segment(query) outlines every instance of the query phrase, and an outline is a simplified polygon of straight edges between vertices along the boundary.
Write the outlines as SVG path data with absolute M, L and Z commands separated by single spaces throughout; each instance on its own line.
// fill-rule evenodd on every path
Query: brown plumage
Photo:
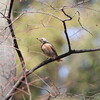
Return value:
M 57 55 L 58 57 L 57 53 L 54 48 L 53 45 L 52 45 L 44 38 L 37 38 L 41 43 L 41 48 L 44 54 L 50 58 L 55 58 Z M 57 60 L 58 62 L 63 60 L 60 59 Z

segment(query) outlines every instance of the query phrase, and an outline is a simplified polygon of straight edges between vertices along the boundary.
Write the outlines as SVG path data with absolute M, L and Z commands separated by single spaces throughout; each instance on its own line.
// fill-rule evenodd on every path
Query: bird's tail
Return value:
M 62 59 L 58 59 L 57 62 L 64 61 Z

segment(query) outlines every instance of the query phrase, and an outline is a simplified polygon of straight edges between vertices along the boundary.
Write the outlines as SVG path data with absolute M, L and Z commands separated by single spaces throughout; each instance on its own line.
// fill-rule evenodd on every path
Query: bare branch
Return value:
M 18 50 L 19 48 L 16 38 L 13 28 L 12 23 L 11 25 L 12 22 L 10 16 L 11 18 L 11 13 L 13 5 L 14 0 L 11 0 L 10 5 L 8 16 L 8 19 L 7 19 L 9 26 L 10 31 L 13 38 L 14 43 L 14 47 L 17 48 L 16 50 L 19 57 L 20 61 L 22 65 L 23 71 L 25 70 L 25 63 L 24 59 L 20 50 Z
M 30 100 L 31 100 L 31 94 L 27 81 L 26 72 L 25 63 L 24 59 L 20 50 L 17 50 L 19 49 L 18 45 L 15 34 L 13 28 L 11 18 L 11 14 L 14 0 L 11 0 L 10 2 L 10 6 L 7 20 L 8 22 L 10 31 L 13 38 L 14 46 L 16 48 L 17 48 L 16 50 L 20 60 L 21 64 L 22 64 L 23 74 L 25 76 L 25 80 L 28 91 L 30 96 Z
M 72 20 L 72 17 L 67 14 L 64 10 L 64 6 L 61 10 L 64 14 L 64 15 L 68 17 L 70 19 L 66 19 L 66 21 Z
M 44 14 L 50 16 L 51 16 L 57 19 L 63 23 L 64 31 L 64 32 L 66 36 L 67 41 L 68 43 L 69 51 L 61 55 L 60 55 L 53 59 L 49 59 L 42 62 L 28 71 L 24 70 L 25 74 L 26 75 L 22 75 L 18 80 L 13 87 L 9 92 L 5 98 L 5 100 L 9 100 L 9 97 L 10 99 L 13 95 L 16 90 L 17 92 L 17 88 L 23 83 L 23 81 L 27 82 L 25 83 L 28 84 L 26 78 L 28 76 L 35 71 L 43 66 L 59 59 L 62 58 L 66 57 L 73 54 L 76 54 L 89 52 L 100 51 L 100 48 L 94 49 L 80 50 L 72 50 L 71 47 L 70 40 L 68 36 L 66 24 L 66 21 L 72 20 L 73 17 L 69 16 L 64 10 L 64 6 L 61 10 L 62 11 L 64 15 L 68 17 L 68 19 L 63 19 L 63 20 L 57 16 L 56 16 L 52 14 L 38 11 L 34 12 L 25 12 L 22 14 L 31 13 L 37 13 Z M 16 39 L 12 25 L 12 23 L 10 19 L 10 17 L 7 18 L 10 20 L 8 20 L 10 31 L 11 29 L 12 36 L 14 39 L 14 47 L 15 47 L 18 54 L 23 68 L 25 68 L 25 64 L 24 59 L 19 49 Z M 80 21 L 80 15 L 78 20 L 78 21 L 81 27 L 88 32 L 82 25 Z M 78 11 L 79 16 L 80 14 Z
M 89 2 L 89 0 L 85 0 L 81 1 L 71 7 L 76 7 L 80 5 L 85 4 Z
M 6 30 L 12 24 L 17 20 L 23 15 L 23 13 L 20 14 L 19 16 L 17 16 L 14 20 L 1 31 L 0 32 L 1 33 Z M 8 34 L 8 36 L 6 36 L 6 38 L 2 42 L 0 42 L 1 45 L 9 37 L 10 33 Z M 4 18 L 9 19 L 4 15 L 0 11 L 0 14 L 2 14 Z M 13 38 L 13 39 L 15 39 Z M 16 38 L 15 38 L 16 39 Z M 17 49 L 17 48 L 16 48 Z M 16 51 L 17 51 L 17 50 Z
M 15 0 L 11 0 L 9 9 L 8 18 L 10 19 L 11 18 L 11 14 L 14 1 Z
M 69 37 L 67 32 L 66 21 L 72 20 L 72 17 L 67 14 L 66 13 L 64 10 L 64 6 L 61 10 L 64 14 L 66 16 L 70 18 L 68 19 L 62 20 L 63 25 L 64 29 L 64 32 L 66 36 L 68 44 L 69 50 L 70 51 L 71 51 L 71 47 Z
M 89 52 L 100 51 L 100 48 L 96 48 L 98 49 L 94 49 L 80 50 L 72 50 L 63 54 L 58 56 L 54 59 L 49 59 L 42 62 L 38 65 L 31 69 L 32 70 L 27 71 L 26 76 L 28 76 L 35 71 L 45 65 L 57 60 L 61 58 L 67 57 L 68 56 L 72 54 L 76 54 Z M 23 74 L 13 87 L 7 95 L 4 100 L 9 100 L 10 97 L 12 97 L 13 92 L 16 91 L 16 87 L 17 88 L 23 83 L 21 82 L 25 80 L 25 76 L 24 78 Z
M 69 50 L 70 51 L 71 51 L 71 47 L 70 42 L 68 35 L 66 26 L 66 22 L 64 21 L 62 21 L 64 28 L 64 32 L 66 36 L 68 44 Z
M 89 33 L 93 36 L 93 34 L 84 27 L 83 26 L 80 21 L 80 15 L 79 11 L 77 11 L 78 15 L 78 21 L 79 23 L 82 28 L 83 29 Z

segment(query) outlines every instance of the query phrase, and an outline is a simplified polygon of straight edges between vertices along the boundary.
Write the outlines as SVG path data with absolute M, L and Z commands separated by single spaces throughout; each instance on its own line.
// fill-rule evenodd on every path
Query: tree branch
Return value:
M 26 83 L 27 88 L 30 96 L 31 98 L 31 95 L 27 81 L 26 72 L 25 62 L 21 52 L 19 49 L 18 45 L 15 34 L 13 28 L 11 18 L 11 14 L 14 0 L 11 0 L 10 2 L 9 13 L 8 11 L 7 21 L 9 25 L 9 28 L 13 39 L 14 47 L 15 48 L 16 48 L 17 53 L 19 57 L 22 67 L 23 71 L 23 75 L 25 78 L 24 79 Z
M 31 95 L 31 94 L 28 83 L 26 75 L 26 71 L 25 62 L 21 52 L 19 49 L 18 45 L 15 34 L 13 29 L 12 22 L 10 16 L 11 18 L 11 13 L 13 5 L 14 0 L 11 0 L 10 5 L 8 16 L 8 19 L 7 19 L 9 26 L 10 30 L 12 34 L 14 44 L 14 48 L 15 47 L 20 60 L 22 66 L 23 72 L 23 76 L 25 77 L 24 80 L 25 80 L 28 91 L 28 92 L 30 96 L 30 100 L 32 96 Z
M 64 28 L 64 32 L 66 36 L 67 41 L 68 43 L 69 51 L 63 54 L 58 56 L 54 59 L 49 59 L 42 62 L 33 68 L 26 72 L 26 76 L 24 76 L 22 75 L 13 87 L 9 92 L 5 98 L 4 100 L 9 100 L 9 97 L 10 99 L 13 95 L 13 93 L 17 90 L 15 89 L 21 86 L 19 85 L 21 85 L 24 80 L 25 82 L 25 77 L 27 77 L 32 73 L 43 66 L 57 60 L 61 58 L 63 58 L 73 54 L 76 54 L 89 52 L 100 51 L 100 48 L 94 49 L 80 50 L 72 50 L 71 47 L 70 42 L 67 31 L 66 22 L 67 21 L 72 19 L 72 17 L 71 17 L 65 13 L 64 8 L 63 8 L 62 12 L 63 12 L 65 16 L 69 17 L 69 19 L 67 19 L 63 20 L 58 17 L 54 16 L 55 15 L 45 13 L 37 12 L 38 13 L 44 14 L 55 17 L 56 19 L 60 20 L 63 24 Z M 17 51 L 21 61 L 21 62 L 25 60 L 23 59 L 22 55 L 19 55 L 21 52 L 19 53 L 20 50 L 19 49 L 17 44 L 16 43 L 17 41 L 16 42 L 16 38 L 14 34 L 14 33 L 11 22 L 8 23 L 11 24 L 9 27 L 10 27 L 12 34 L 13 32 L 12 38 L 13 36 L 15 40 L 14 41 L 14 42 L 16 45 L 15 44 L 16 51 Z M 17 48 L 16 46 L 17 45 Z
M 8 22 L 10 31 L 13 39 L 15 49 L 16 47 L 17 49 L 16 50 L 20 60 L 23 70 L 25 70 L 25 62 L 21 52 L 19 49 L 19 48 L 16 38 L 13 28 L 11 18 L 11 13 L 14 1 L 15 0 L 11 0 L 10 5 L 8 16 L 7 20 Z
M 70 42 L 68 35 L 66 26 L 66 22 L 64 21 L 62 21 L 64 29 L 64 32 L 67 39 L 69 50 L 70 51 L 71 51 L 71 47 Z
M 65 16 L 66 16 L 70 19 L 66 19 L 66 21 L 72 20 L 72 17 L 67 14 L 64 10 L 64 6 L 61 10 Z
M 71 51 L 71 47 L 69 37 L 67 32 L 66 21 L 72 20 L 72 17 L 67 14 L 66 13 L 64 10 L 64 6 L 61 10 L 64 14 L 64 15 L 68 17 L 70 19 L 66 19 L 62 20 L 63 25 L 64 29 L 64 34 L 65 32 L 66 38 L 68 43 L 69 51 Z
M 9 9 L 8 16 L 9 20 L 11 18 L 11 14 L 14 1 L 15 0 L 11 0 Z
M 93 34 L 84 27 L 83 26 L 80 20 L 80 15 L 79 11 L 77 11 L 78 15 L 78 22 L 79 24 L 82 28 L 83 29 L 89 33 L 93 36 Z
M 76 54 L 89 52 L 100 51 L 100 48 L 96 48 L 98 49 L 94 49 L 80 50 L 72 50 L 63 54 L 58 56 L 54 59 L 49 59 L 42 62 L 41 63 L 30 70 L 26 72 L 26 76 L 28 76 L 33 72 L 45 65 L 54 61 L 58 60 L 58 59 L 66 57 L 72 54 Z M 4 100 L 9 100 L 9 98 L 10 98 L 14 95 L 12 95 L 15 90 L 16 92 L 16 88 L 17 88 L 23 83 L 21 82 L 25 80 L 25 76 L 24 78 L 23 74 L 13 87 L 7 95 Z

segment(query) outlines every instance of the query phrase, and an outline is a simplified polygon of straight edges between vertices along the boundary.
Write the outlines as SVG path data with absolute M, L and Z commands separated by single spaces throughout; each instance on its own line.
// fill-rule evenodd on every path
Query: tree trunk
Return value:
M 3 18 L 5 17 L 1 14 L 5 14 L 3 15 L 8 16 L 8 11 L 10 4 L 10 0 L 1 0 L 0 3 L 0 100 L 3 100 L 6 95 L 13 86 L 14 84 L 14 79 L 16 71 L 15 66 L 15 53 L 13 45 L 13 41 L 9 27 L 5 28 L 7 25 L 8 27 L 8 23 L 6 18 Z

